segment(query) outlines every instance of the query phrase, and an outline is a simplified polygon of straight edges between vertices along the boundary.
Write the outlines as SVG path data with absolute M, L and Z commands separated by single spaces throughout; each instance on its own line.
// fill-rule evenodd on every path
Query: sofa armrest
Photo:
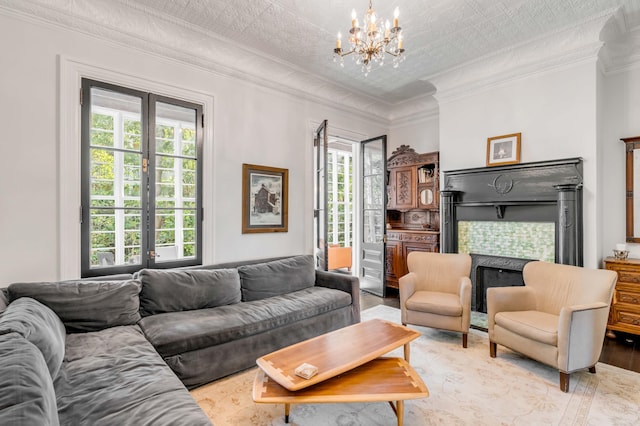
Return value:
M 315 285 L 344 291 L 350 294 L 352 298 L 353 320 L 354 323 L 360 322 L 360 292 L 359 279 L 353 276 L 339 273 L 317 270 L 315 272 Z
M 495 323 L 495 315 L 500 312 L 509 311 L 517 311 L 536 310 L 536 302 L 535 291 L 529 287 L 523 287 L 518 286 L 514 287 L 498 287 L 488 288 L 486 293 L 487 299 L 487 313 L 489 337 L 491 339 L 493 335 L 493 331 Z
M 600 356 L 603 344 L 609 312 L 609 304 L 601 302 L 563 307 L 560 312 L 558 328 L 558 370 L 568 373 L 580 369 L 595 366 Z

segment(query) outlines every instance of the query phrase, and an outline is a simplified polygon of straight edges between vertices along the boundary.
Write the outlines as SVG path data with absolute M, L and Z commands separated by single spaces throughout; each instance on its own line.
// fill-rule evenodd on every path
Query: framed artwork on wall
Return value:
M 516 133 L 507 135 L 492 137 L 488 138 L 487 145 L 487 157 L 486 166 L 493 166 L 515 164 L 520 163 L 521 133 Z
M 242 233 L 288 232 L 288 169 L 284 169 L 250 164 L 243 164 L 242 195 Z

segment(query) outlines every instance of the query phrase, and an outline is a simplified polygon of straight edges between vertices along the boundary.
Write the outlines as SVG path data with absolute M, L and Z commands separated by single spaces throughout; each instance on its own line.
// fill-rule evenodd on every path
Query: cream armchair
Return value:
M 471 257 L 466 254 L 447 254 L 424 252 L 410 252 L 407 257 L 408 274 L 399 279 L 399 289 L 401 313 L 401 320 L 404 325 L 411 324 L 453 331 L 461 332 L 463 348 L 467 348 L 467 339 L 470 323 L 471 299 L 471 282 L 469 278 L 471 266 Z
M 499 287 L 487 289 L 488 332 L 489 336 L 490 356 L 496 358 L 497 343 L 558 369 L 560 374 L 560 387 L 563 392 L 569 391 L 570 373 L 587 367 L 591 373 L 595 373 L 595 366 L 601 353 L 613 290 L 617 279 L 617 274 L 613 271 L 589 269 L 580 267 L 535 261 L 526 264 L 523 270 L 525 287 Z

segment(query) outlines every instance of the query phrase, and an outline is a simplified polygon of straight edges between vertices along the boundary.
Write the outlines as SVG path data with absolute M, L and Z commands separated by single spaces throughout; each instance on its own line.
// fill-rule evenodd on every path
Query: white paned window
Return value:
M 201 263 L 201 200 L 202 106 L 91 80 L 83 79 L 82 136 L 82 276 L 93 276 L 134 271 L 146 267 L 167 267 L 184 266 Z

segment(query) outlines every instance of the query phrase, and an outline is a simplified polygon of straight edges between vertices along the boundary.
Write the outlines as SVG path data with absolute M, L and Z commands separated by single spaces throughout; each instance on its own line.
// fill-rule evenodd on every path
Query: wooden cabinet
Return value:
M 439 252 L 439 233 L 432 231 L 420 231 L 394 230 L 387 232 L 386 259 L 386 286 L 392 288 L 398 288 L 399 278 L 408 273 L 406 261 L 408 254 L 414 251 Z
M 406 262 L 407 255 L 413 251 L 422 251 L 439 252 L 439 203 L 439 152 L 421 154 L 417 153 L 407 145 L 401 145 L 390 157 L 387 164 L 388 181 L 387 186 L 387 212 L 386 277 L 386 286 L 397 289 L 399 278 L 408 273 Z
M 417 193 L 416 186 L 417 182 L 416 175 L 416 166 L 411 167 L 407 167 L 389 168 L 389 186 L 387 208 L 400 210 L 417 208 Z
M 631 259 L 621 260 L 610 257 L 605 259 L 605 269 L 617 271 L 618 279 L 614 292 L 613 298 L 609 315 L 609 319 L 607 328 L 609 337 L 615 337 L 615 331 L 617 331 L 640 335 L 640 259 Z

